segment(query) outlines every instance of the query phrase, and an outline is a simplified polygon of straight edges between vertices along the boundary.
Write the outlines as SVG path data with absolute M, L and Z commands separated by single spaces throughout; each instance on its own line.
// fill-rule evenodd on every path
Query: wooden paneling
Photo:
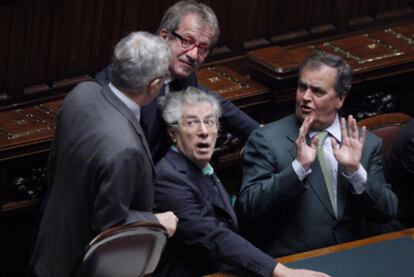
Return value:
M 89 1 L 75 0 L 16 0 L 0 2 L 0 81 L 0 107 L 40 99 L 69 91 L 77 82 L 90 78 L 110 62 L 114 45 L 122 37 L 135 30 L 155 31 L 165 10 L 178 0 L 161 0 L 147 1 L 129 0 L 107 1 L 93 0 Z M 414 0 L 334 0 L 292 0 L 288 1 L 264 0 L 251 1 L 247 0 L 200 0 L 213 8 L 217 15 L 221 28 L 221 36 L 217 45 L 209 59 L 211 61 L 243 54 L 248 51 L 276 44 L 285 45 L 301 43 L 318 38 L 331 36 L 370 27 L 376 27 L 413 18 Z

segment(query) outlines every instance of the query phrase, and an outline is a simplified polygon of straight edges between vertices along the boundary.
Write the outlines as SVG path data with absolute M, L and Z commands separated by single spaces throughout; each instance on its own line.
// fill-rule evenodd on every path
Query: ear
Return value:
M 150 94 L 158 94 L 158 93 L 160 89 L 163 84 L 163 78 L 154 78 L 149 84 L 149 90 Z
M 159 32 L 159 36 L 164 39 L 167 39 L 168 35 L 168 31 L 164 28 L 160 30 L 162 31 Z
M 169 129 L 168 128 L 168 132 L 171 139 L 175 144 L 176 142 L 176 137 L 173 131 Z
M 339 99 L 339 100 L 336 106 L 336 109 L 339 110 L 341 109 L 345 101 L 347 93 L 346 95 L 346 93 L 338 97 Z

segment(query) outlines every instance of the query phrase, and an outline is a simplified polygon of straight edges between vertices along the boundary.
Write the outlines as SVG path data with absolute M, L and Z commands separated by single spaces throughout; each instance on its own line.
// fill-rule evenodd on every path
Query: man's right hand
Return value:
M 174 213 L 170 211 L 167 212 L 155 214 L 160 224 L 164 226 L 167 231 L 167 233 L 168 237 L 172 237 L 175 234 L 177 226 L 178 220 L 178 219 Z
M 314 119 L 312 116 L 307 116 L 304 120 L 299 130 L 299 134 L 297 139 L 295 143 L 297 147 L 297 153 L 296 158 L 306 172 L 310 168 L 312 164 L 315 160 L 317 151 L 318 138 L 315 136 L 312 140 L 310 145 L 307 145 L 306 138 L 311 125 Z
M 289 268 L 280 263 L 278 263 L 273 272 L 272 277 L 329 277 L 331 276 L 324 273 L 309 270 L 301 269 L 295 269 Z

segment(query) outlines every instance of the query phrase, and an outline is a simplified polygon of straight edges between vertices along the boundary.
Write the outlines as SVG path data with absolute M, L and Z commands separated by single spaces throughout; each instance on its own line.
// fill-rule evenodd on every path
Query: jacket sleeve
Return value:
M 149 193 L 153 194 L 152 184 L 150 184 L 151 189 L 148 191 L 148 184 L 144 184 L 145 180 L 142 175 L 146 174 L 139 170 L 143 168 L 142 159 L 136 158 L 145 155 L 134 149 L 126 149 L 108 157 L 99 166 L 95 190 L 92 194 L 96 194 L 95 200 L 93 204 L 92 221 L 92 227 L 94 231 L 98 233 L 112 226 L 141 221 L 159 222 L 151 210 L 153 204 L 145 205 L 141 203 L 133 203 L 136 199 L 136 193 L 142 193 L 141 200 L 146 202 L 148 197 L 153 197 Z M 148 206 L 148 210 L 139 210 L 130 208 L 136 206 Z
M 161 169 L 157 172 L 155 200 L 157 206 L 173 211 L 179 219 L 176 235 L 176 239 L 186 245 L 203 249 L 211 259 L 215 260 L 234 267 L 252 276 L 270 276 L 276 264 L 273 259 L 259 250 L 246 240 L 227 227 L 225 223 L 216 218 L 212 209 L 203 204 L 200 198 L 200 194 L 195 192 L 185 175 L 179 172 L 174 173 L 170 170 Z
M 283 206 L 292 199 L 305 191 L 308 187 L 305 182 L 300 181 L 293 169 L 292 164 L 293 158 L 291 158 L 286 145 L 282 145 L 280 141 L 276 141 L 267 136 L 272 132 L 276 130 L 264 130 L 268 127 L 264 127 L 254 131 L 245 145 L 243 159 L 244 159 L 242 184 L 238 200 L 238 210 L 244 218 L 254 219 L 271 217 L 278 213 Z

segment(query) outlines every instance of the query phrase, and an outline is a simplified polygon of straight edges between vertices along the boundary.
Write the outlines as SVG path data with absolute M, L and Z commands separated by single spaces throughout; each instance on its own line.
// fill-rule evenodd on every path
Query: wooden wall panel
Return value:
M 363 0 L 365 1 L 357 0 L 353 0 L 349 2 L 349 7 L 348 26 L 351 30 L 355 30 L 369 26 L 371 24 L 386 24 L 401 20 L 413 18 L 414 16 L 413 10 L 414 6 L 414 0 Z
M 78 82 L 92 77 L 110 62 L 114 45 L 122 37 L 132 31 L 138 30 L 155 31 L 165 10 L 178 0 L 121 0 L 113 1 L 91 0 L 9 0 L 0 2 L 0 109 L 6 109 L 10 104 L 23 103 L 68 91 Z M 275 44 L 282 45 L 290 45 L 309 42 L 313 40 L 371 28 L 383 27 L 396 22 L 401 22 L 414 17 L 414 0 L 255 0 L 199 0 L 210 6 L 218 16 L 221 29 L 221 36 L 208 61 L 211 61 L 243 54 L 251 50 Z
M 5 3 L 0 4 L 0 62 L 0 98 L 3 97 L 3 98 L 7 97 L 7 93 L 9 93 L 11 88 L 8 82 L 9 59 L 9 55 L 10 45 L 8 40 L 11 35 L 11 30 L 10 26 L 12 25 L 12 21 L 13 9 L 12 5 Z

